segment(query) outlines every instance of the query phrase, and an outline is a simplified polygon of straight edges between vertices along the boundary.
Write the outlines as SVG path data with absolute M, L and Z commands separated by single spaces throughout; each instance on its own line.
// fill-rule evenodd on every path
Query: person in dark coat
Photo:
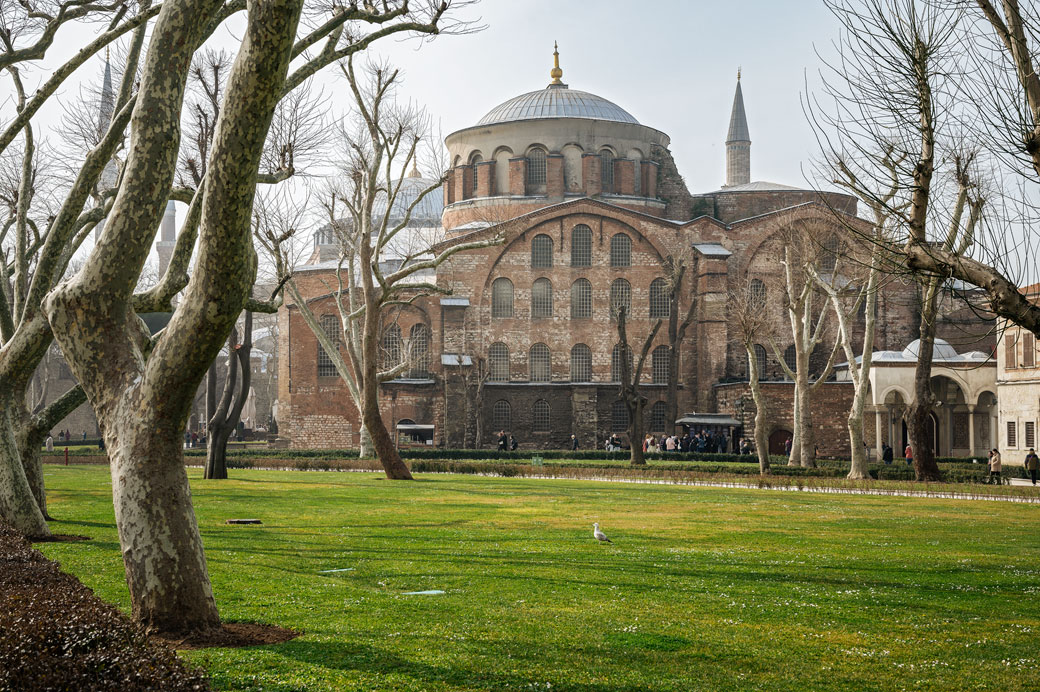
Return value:
M 514 435 L 510 435 L 509 440 L 509 447 L 511 451 L 516 451 L 518 448 L 518 443 L 517 439 Z
M 887 444 L 883 443 L 883 447 L 882 458 L 884 463 L 888 465 L 892 464 L 894 456 L 893 449 Z
M 577 438 L 575 434 L 571 434 L 571 449 L 574 450 L 578 450 L 579 446 L 579 443 Z
M 500 431 L 498 438 L 498 451 L 507 451 L 507 437 L 504 431 Z

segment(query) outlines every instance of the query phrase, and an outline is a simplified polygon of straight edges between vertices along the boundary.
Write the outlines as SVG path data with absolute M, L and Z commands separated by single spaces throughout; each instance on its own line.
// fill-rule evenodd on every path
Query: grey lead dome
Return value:
M 570 89 L 562 85 L 553 85 L 543 89 L 523 94 L 509 100 L 494 108 L 478 121 L 477 126 L 525 120 L 551 118 L 579 118 L 639 124 L 633 116 L 616 104 L 599 96 L 583 91 Z

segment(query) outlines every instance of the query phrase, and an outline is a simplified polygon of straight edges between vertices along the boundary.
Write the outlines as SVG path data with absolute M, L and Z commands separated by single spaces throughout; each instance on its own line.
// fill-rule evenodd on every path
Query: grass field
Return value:
M 1040 681 L 1040 507 L 1001 502 L 825 495 L 770 491 L 430 475 L 414 483 L 390 483 L 373 474 L 235 471 L 230 481 L 204 481 L 191 469 L 194 497 L 219 607 L 226 620 L 260 621 L 303 630 L 304 635 L 286 644 L 248 649 L 187 652 L 188 661 L 208 668 L 218 689 L 253 690 L 956 690 L 1037 690 Z M 113 518 L 106 467 L 45 467 L 55 532 L 90 535 L 90 542 L 39 545 L 105 599 L 129 608 Z M 597 544 L 590 532 L 598 520 L 615 545 Z M 231 517 L 259 517 L 264 526 L 224 526 Z M 404 595 L 422 590 L 444 590 L 444 595 Z

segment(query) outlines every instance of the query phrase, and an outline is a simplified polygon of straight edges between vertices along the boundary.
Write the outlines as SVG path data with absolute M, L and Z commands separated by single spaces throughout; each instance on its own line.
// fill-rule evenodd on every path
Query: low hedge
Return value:
M 204 671 L 188 669 L 170 648 L 148 640 L 144 633 L 116 608 L 102 601 L 73 576 L 60 571 L 58 563 L 48 560 L 10 527 L 0 522 L 0 690 L 58 690 L 130 692 L 160 690 L 176 692 L 210 690 Z

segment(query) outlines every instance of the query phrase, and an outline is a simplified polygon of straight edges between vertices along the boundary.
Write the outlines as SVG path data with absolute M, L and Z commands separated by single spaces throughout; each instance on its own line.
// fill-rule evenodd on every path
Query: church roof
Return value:
M 737 192 L 753 192 L 776 191 L 804 191 L 807 189 L 766 181 L 754 181 L 746 184 L 724 187 L 709 194 Z
M 478 121 L 477 125 L 486 125 L 532 119 L 559 118 L 579 118 L 639 124 L 633 116 L 616 104 L 602 97 L 583 91 L 572 89 L 563 84 L 554 84 L 543 89 L 519 95 L 495 107 Z
M 750 142 L 750 136 L 745 111 L 740 81 L 738 74 L 738 79 L 732 108 L 729 128 L 726 140 L 726 143 L 735 142 Z

